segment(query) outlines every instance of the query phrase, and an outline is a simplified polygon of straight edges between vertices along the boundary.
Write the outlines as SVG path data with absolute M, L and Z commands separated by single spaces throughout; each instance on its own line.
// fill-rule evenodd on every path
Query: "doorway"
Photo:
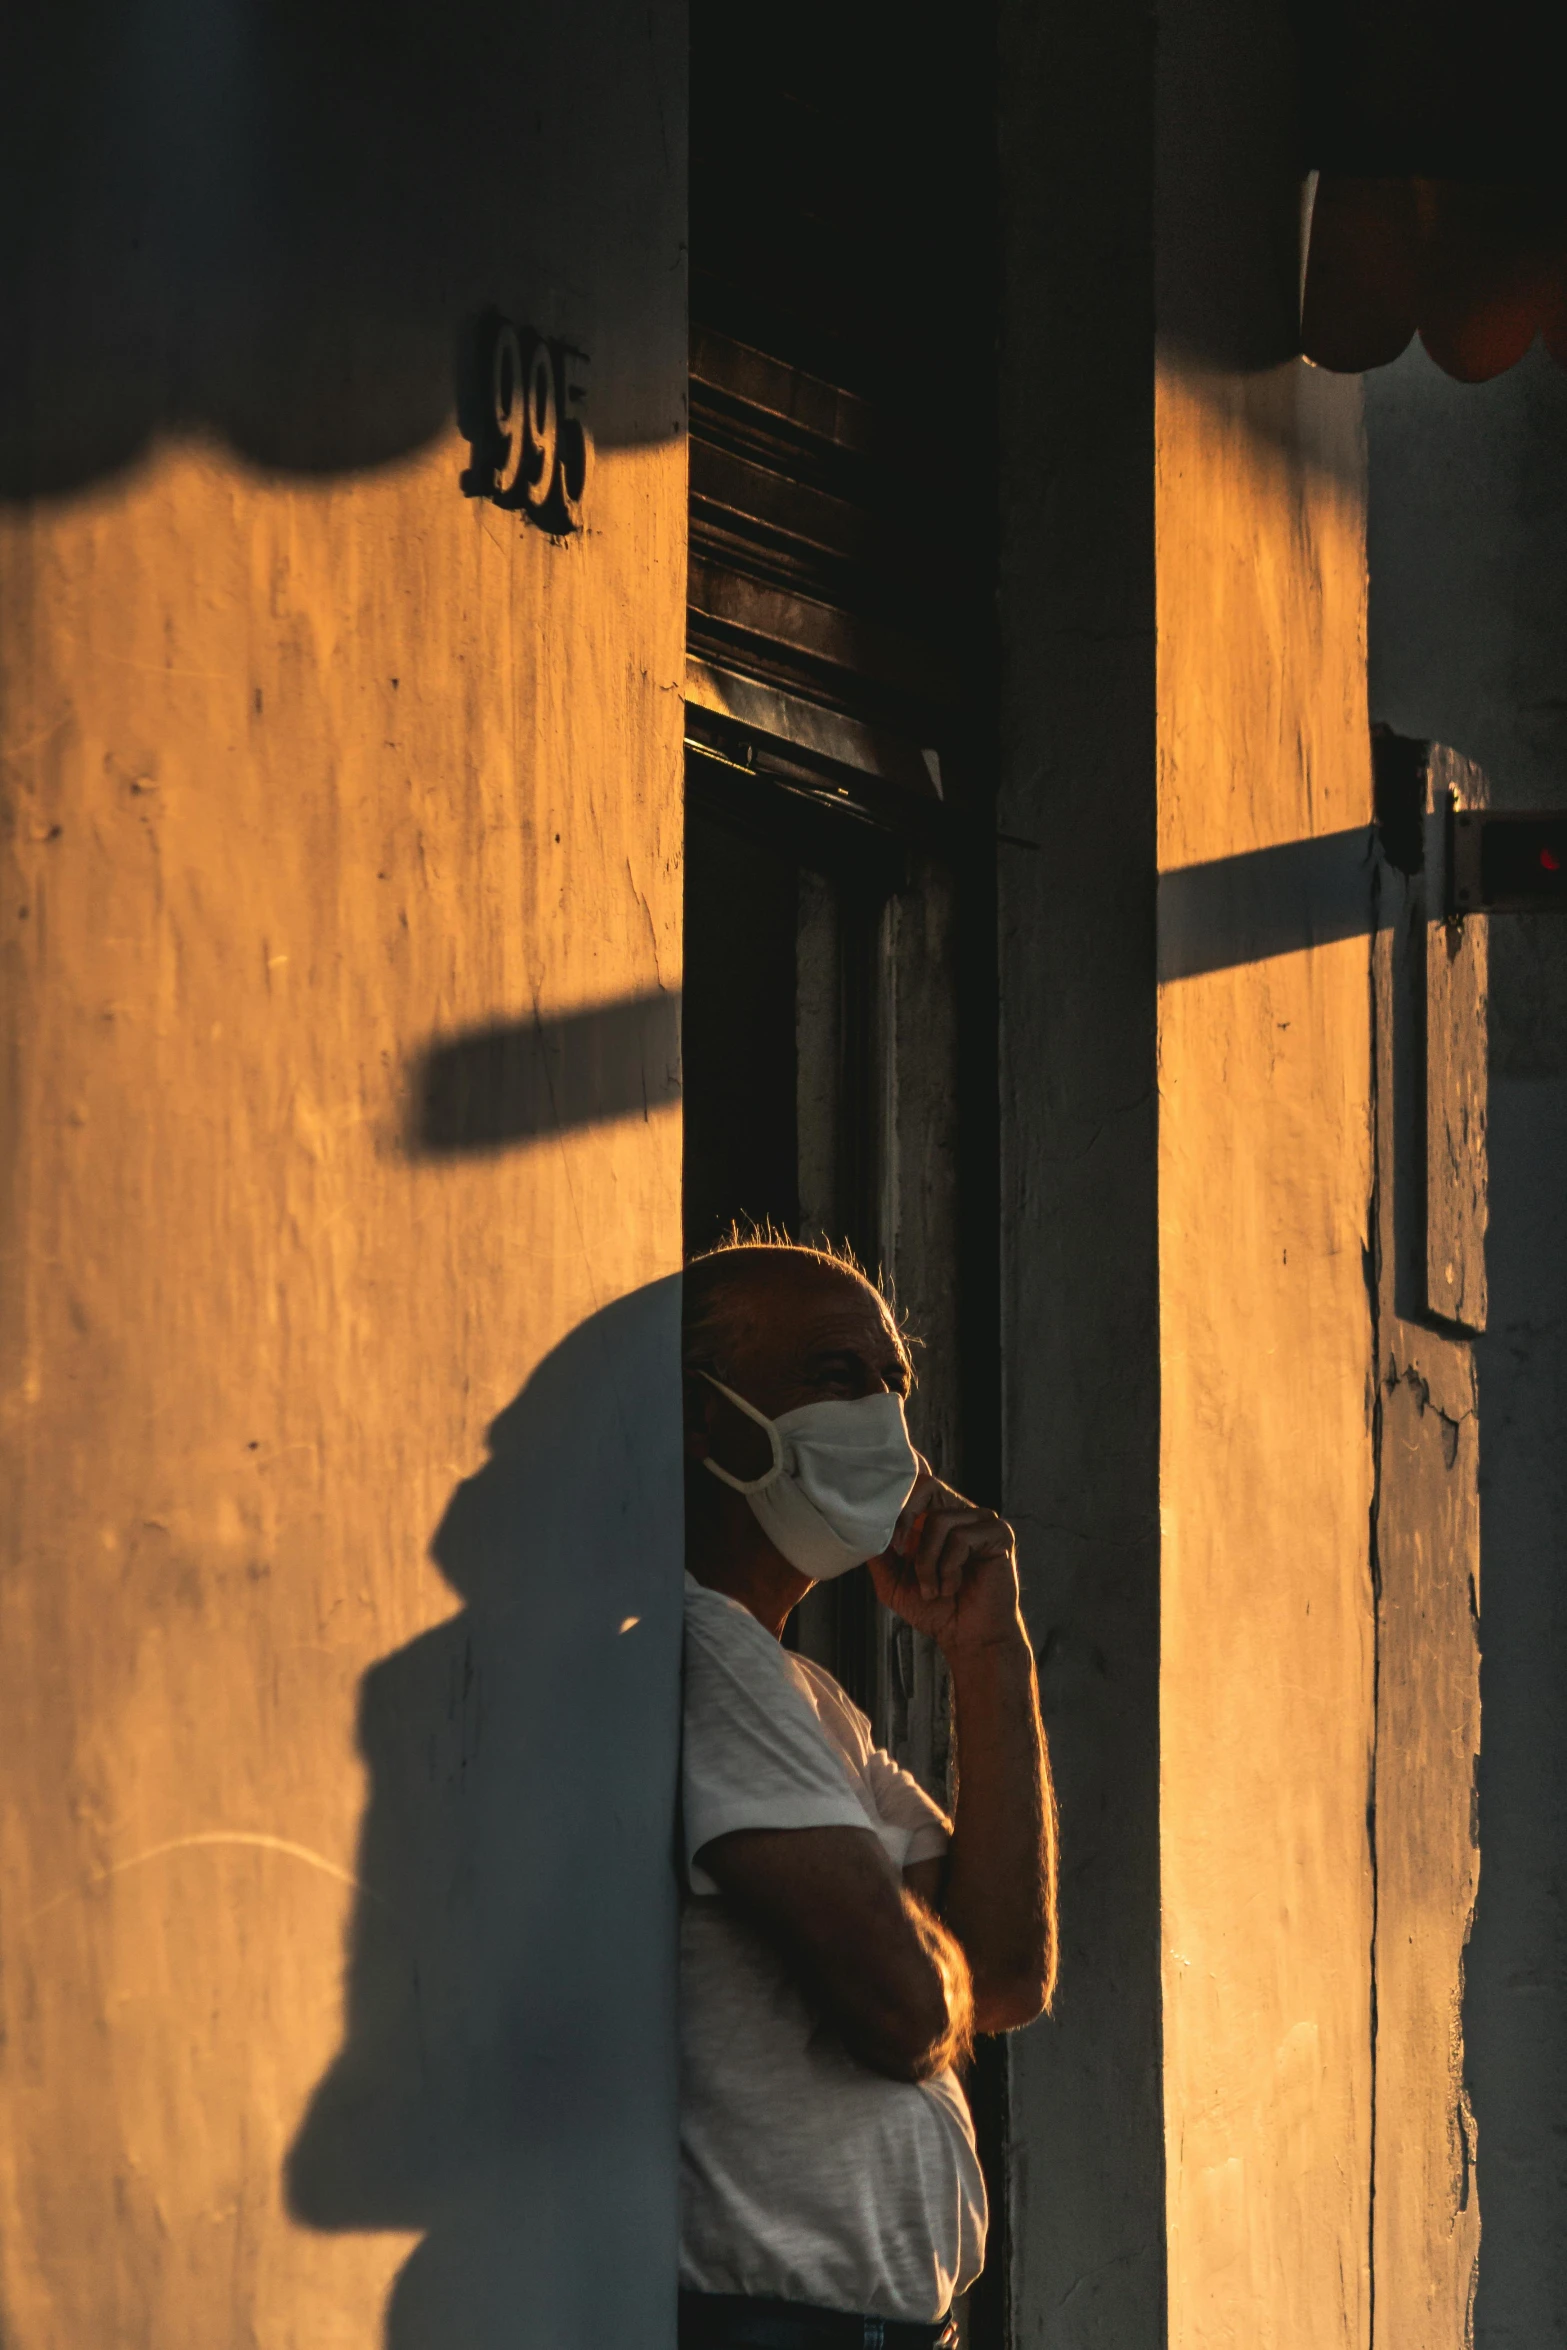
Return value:
M 694 1254 L 738 1226 L 846 1246 L 886 1288 L 916 1345 L 910 1433 L 940 1474 L 984 1501 L 999 1499 L 1000 1347 L 994 771 L 995 584 L 993 59 L 986 13 L 954 23 L 921 0 L 894 18 L 863 0 L 807 0 L 759 73 L 754 24 L 707 0 L 692 10 L 691 485 L 686 739 L 685 1246 Z M 940 1653 L 879 1607 L 863 1573 L 815 1590 L 792 1620 L 792 1639 L 840 1679 L 888 1750 L 943 1804 L 952 1797 L 949 1693 Z M 992 2257 L 961 2318 L 967 2343 L 1000 2345 L 1005 2328 L 1004 2055 L 982 2046 L 969 2086 L 992 2200 Z
M 685 1244 L 691 1254 L 736 1225 L 847 1245 L 888 1287 L 918 1346 L 911 1429 L 938 1472 L 983 1497 L 997 1493 L 999 1406 L 993 686 L 995 577 L 993 60 L 983 11 L 955 45 L 950 17 L 919 0 L 894 20 L 865 0 L 808 0 L 759 74 L 752 30 L 714 0 L 695 0 L 692 16 L 691 490 L 686 749 Z M 800 1610 L 799 1640 L 842 1678 L 885 1742 L 942 1799 L 948 1790 L 941 1667 L 883 1618 L 858 1575 Z M 943 299 L 962 306 L 961 332 L 942 322 Z

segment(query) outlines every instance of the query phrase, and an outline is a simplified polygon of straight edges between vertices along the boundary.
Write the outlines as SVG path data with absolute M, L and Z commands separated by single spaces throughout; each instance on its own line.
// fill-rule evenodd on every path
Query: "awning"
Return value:
M 1483 381 L 1514 365 L 1539 337 L 1567 364 L 1567 181 L 1556 48 L 1562 9 L 1546 0 L 1295 0 L 1292 10 L 1300 57 L 1304 162 L 1317 173 L 1303 294 L 1302 344 L 1310 360 L 1348 372 L 1387 364 L 1418 334 L 1435 361 L 1459 381 Z
M 1303 299 L 1302 342 L 1306 357 L 1330 369 L 1355 372 L 1389 363 L 1417 334 L 1438 365 L 1461 382 L 1482 382 L 1514 365 L 1540 337 L 1557 360 L 1567 366 L 1567 190 L 1557 184 L 1352 175 L 1323 171 L 1318 178 L 1311 219 Z

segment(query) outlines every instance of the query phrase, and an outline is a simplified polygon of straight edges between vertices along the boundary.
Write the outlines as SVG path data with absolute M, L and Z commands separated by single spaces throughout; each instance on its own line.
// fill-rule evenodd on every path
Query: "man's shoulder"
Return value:
M 805 1698 L 818 1718 L 848 1735 L 855 1746 L 870 1739 L 870 1723 L 828 1668 L 786 1647 L 740 1602 L 699 1582 L 687 1572 L 685 1578 L 686 1625 L 700 1650 L 754 1680 L 759 1673 L 769 1685 L 788 1685 Z
M 776 1703 L 799 1704 L 807 1694 L 790 1669 L 795 1660 L 784 1651 L 779 1641 L 741 1603 L 697 1582 L 687 1574 L 685 1592 L 686 1696 L 688 1713 L 698 1691 L 703 1704 L 753 1703 L 771 1709 Z
M 714 1837 L 747 1828 L 785 1829 L 871 1825 L 856 1787 L 857 1772 L 800 1660 L 735 1601 L 687 1581 L 683 1762 L 684 1835 L 692 1890 L 705 1894 L 715 1890 L 696 1865 L 695 1855 Z
M 781 1652 L 779 1643 L 742 1603 L 717 1590 L 699 1583 L 687 1570 L 684 1581 L 684 1611 L 687 1633 L 703 1647 L 724 1654 L 743 1654 L 763 1663 Z

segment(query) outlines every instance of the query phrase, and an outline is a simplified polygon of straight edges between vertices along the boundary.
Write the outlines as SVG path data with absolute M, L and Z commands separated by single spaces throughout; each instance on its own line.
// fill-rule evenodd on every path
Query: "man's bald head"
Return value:
M 884 1388 L 907 1394 L 913 1379 L 908 1348 L 879 1290 L 856 1267 L 824 1251 L 781 1243 L 743 1243 L 724 1247 L 694 1261 L 685 1273 L 683 1355 L 687 1373 L 708 1372 L 772 1415 L 828 1395 L 863 1394 Z

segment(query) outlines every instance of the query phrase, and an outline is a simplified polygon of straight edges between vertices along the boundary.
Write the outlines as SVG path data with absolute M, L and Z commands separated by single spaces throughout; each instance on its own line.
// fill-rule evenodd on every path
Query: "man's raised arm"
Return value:
M 977 1508 L 925 1470 L 910 1496 L 890 1551 L 870 1565 L 879 1596 L 886 1605 L 939 1642 L 952 1673 L 956 1717 L 958 1788 L 952 1843 L 944 1860 L 922 1863 L 906 1872 L 911 1887 L 935 1906 L 961 1945 L 972 1975 L 974 2028 L 984 2033 L 1010 2030 L 1036 2018 L 1050 2003 L 1056 1971 L 1056 1847 L 1053 1799 L 1031 1647 L 1021 1618 L 1013 1530 L 994 1512 Z

